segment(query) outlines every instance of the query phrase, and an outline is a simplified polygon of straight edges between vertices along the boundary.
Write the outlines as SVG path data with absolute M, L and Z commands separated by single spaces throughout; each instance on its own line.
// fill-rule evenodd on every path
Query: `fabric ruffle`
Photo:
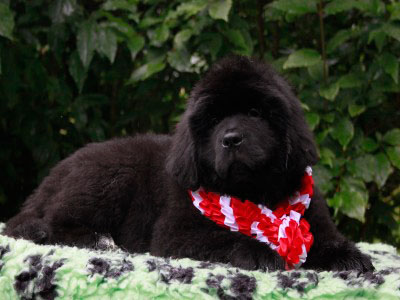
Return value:
M 202 214 L 219 225 L 232 231 L 238 231 L 259 241 L 268 244 L 270 248 L 277 251 L 281 257 L 285 260 L 287 269 L 292 269 L 300 267 L 306 260 L 309 251 L 313 243 L 313 236 L 311 232 L 309 223 L 302 217 L 305 211 L 309 207 L 313 191 L 313 180 L 311 167 L 307 167 L 303 177 L 300 189 L 296 194 L 281 202 L 274 211 L 262 205 L 257 205 L 252 202 L 247 200 L 243 201 L 237 198 L 208 191 L 202 188 L 196 191 L 188 191 L 191 197 L 194 205 Z

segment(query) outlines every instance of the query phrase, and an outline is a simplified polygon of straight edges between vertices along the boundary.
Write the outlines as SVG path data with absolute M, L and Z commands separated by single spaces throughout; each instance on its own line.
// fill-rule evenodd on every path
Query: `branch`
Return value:
M 265 43 L 264 32 L 264 24 L 263 13 L 265 4 L 265 0 L 257 0 L 257 26 L 258 30 L 259 50 L 259 55 L 262 60 L 263 60 L 266 47 Z
M 112 84 L 111 90 L 110 105 L 110 134 L 112 138 L 116 135 L 115 128 L 116 123 L 117 119 L 118 110 L 117 105 L 117 100 L 119 89 L 119 79 L 114 79 L 114 81 Z
M 324 28 L 323 15 L 323 1 L 321 0 L 320 1 L 318 4 L 318 10 L 320 29 L 320 39 L 322 54 L 323 64 L 323 68 L 324 82 L 327 83 L 328 74 L 327 63 L 326 53 L 325 36 Z

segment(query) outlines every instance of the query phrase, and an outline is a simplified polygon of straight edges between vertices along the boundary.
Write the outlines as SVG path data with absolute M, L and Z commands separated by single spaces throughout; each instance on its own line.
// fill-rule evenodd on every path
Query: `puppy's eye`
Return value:
M 248 115 L 248 116 L 253 117 L 260 117 L 261 115 L 261 114 L 260 110 L 253 108 L 249 110 Z
M 211 119 L 211 124 L 214 125 L 215 125 L 219 122 L 218 118 L 214 117 Z

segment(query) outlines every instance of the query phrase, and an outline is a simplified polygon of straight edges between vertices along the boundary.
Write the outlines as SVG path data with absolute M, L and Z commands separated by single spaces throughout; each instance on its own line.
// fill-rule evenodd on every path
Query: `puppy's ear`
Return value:
M 298 171 L 304 172 L 305 167 L 314 165 L 318 162 L 318 157 L 313 135 L 308 126 L 301 110 L 295 111 L 290 120 L 291 126 L 290 125 L 287 132 L 286 167 L 288 171 Z
M 317 163 L 318 159 L 317 151 L 312 133 L 305 119 L 303 110 L 301 107 L 300 102 L 294 93 L 291 86 L 281 77 L 277 74 L 270 76 L 275 84 L 275 89 L 274 93 L 284 102 L 285 118 L 282 122 L 286 123 L 285 130 L 285 140 L 283 144 L 286 146 L 282 154 L 284 155 L 283 159 L 284 163 L 283 168 L 284 169 L 295 176 L 302 174 L 307 166 L 311 166 Z
M 190 189 L 198 189 L 198 173 L 197 171 L 195 147 L 192 135 L 190 131 L 189 120 L 187 111 L 177 126 L 176 131 L 172 138 L 172 143 L 166 162 L 166 169 L 169 175 L 173 176 L 183 188 Z

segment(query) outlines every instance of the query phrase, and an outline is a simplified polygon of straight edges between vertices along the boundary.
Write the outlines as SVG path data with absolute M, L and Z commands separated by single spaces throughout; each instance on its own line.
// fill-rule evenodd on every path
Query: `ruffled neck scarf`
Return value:
M 313 184 L 312 171 L 311 167 L 307 167 L 301 183 L 301 188 L 292 196 L 279 203 L 274 212 L 262 204 L 257 205 L 247 200 L 243 201 L 237 198 L 226 195 L 222 195 L 199 188 L 197 191 L 188 191 L 195 207 L 205 216 L 220 226 L 231 230 L 240 232 L 259 241 L 267 244 L 272 249 L 278 252 L 281 257 L 285 260 L 287 270 L 298 268 L 306 261 L 307 255 L 313 242 L 313 236 L 311 232 L 309 223 L 302 217 L 305 211 L 309 206 L 313 192 Z

